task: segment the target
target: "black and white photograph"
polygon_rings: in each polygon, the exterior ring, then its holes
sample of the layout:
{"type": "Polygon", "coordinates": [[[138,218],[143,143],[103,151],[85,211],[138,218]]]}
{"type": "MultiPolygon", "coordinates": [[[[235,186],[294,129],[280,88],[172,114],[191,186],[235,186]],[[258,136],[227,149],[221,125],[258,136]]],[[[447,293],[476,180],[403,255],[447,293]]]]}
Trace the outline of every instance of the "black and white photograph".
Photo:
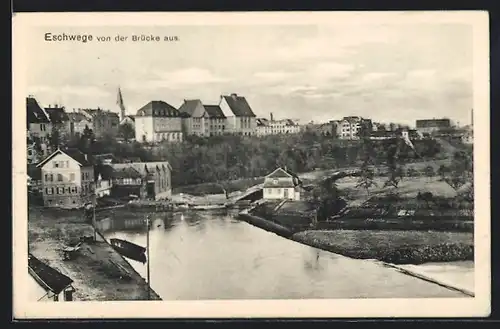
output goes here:
{"type": "Polygon", "coordinates": [[[14,222],[14,300],[20,315],[67,317],[79,305],[93,308],[79,316],[104,317],[108,313],[131,317],[172,315],[173,305],[184,305],[186,316],[199,310],[220,316],[284,315],[291,317],[307,314],[369,316],[426,313],[460,316],[489,314],[489,148],[488,15],[480,12],[301,13],[255,13],[20,14],[14,18],[13,74],[14,84],[13,134],[14,222]],[[109,309],[104,302],[129,301],[109,309]]]}

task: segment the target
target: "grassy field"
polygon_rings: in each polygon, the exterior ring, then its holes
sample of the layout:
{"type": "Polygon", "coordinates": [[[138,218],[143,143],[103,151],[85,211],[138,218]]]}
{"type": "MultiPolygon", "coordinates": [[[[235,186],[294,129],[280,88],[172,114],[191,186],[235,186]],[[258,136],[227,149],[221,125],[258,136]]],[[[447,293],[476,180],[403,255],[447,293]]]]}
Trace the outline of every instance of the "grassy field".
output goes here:
{"type": "Polygon", "coordinates": [[[311,230],[294,234],[292,239],[305,244],[353,258],[364,259],[375,259],[396,264],[419,264],[431,262],[468,261],[473,260],[474,252],[473,234],[469,233],[401,231],[341,230],[327,231],[319,231],[311,230]]]}
{"type": "MultiPolygon", "coordinates": [[[[93,236],[93,228],[84,221],[82,213],[77,211],[37,209],[31,208],[28,215],[28,233],[29,251],[41,260],[65,274],[74,280],[75,294],[75,300],[90,300],[94,301],[115,300],[144,300],[148,299],[146,282],[133,269],[111,246],[98,237],[98,241],[83,245],[76,259],[69,261],[64,261],[59,249],[65,246],[76,244],[82,236],[93,236]],[[120,278],[124,274],[115,264],[121,265],[130,275],[130,279],[120,278]]],[[[159,299],[158,295],[152,293],[153,298],[159,299]]]]}

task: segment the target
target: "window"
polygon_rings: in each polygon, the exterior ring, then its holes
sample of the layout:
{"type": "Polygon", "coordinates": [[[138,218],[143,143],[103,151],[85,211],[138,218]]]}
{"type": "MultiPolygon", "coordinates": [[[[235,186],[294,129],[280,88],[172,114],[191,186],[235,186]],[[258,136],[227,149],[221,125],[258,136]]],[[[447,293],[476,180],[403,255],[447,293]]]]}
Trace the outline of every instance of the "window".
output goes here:
{"type": "Polygon", "coordinates": [[[70,173],[70,180],[72,183],[75,179],[75,173],[70,173]]]}
{"type": "Polygon", "coordinates": [[[273,182],[274,185],[277,185],[278,184],[278,180],[276,179],[274,179],[273,182]]]}
{"type": "Polygon", "coordinates": [[[51,195],[52,193],[52,188],[46,188],[46,193],[47,195],[51,195]]]}
{"type": "Polygon", "coordinates": [[[71,193],[77,193],[77,187],[71,187],[71,193]]]}
{"type": "Polygon", "coordinates": [[[54,301],[59,301],[59,295],[55,294],[53,298],[54,301]]]}
{"type": "Polygon", "coordinates": [[[57,194],[62,194],[60,195],[64,194],[64,188],[62,187],[58,187],[57,190],[57,194]]]}
{"type": "Polygon", "coordinates": [[[56,161],[54,161],[53,164],[53,168],[58,168],[59,167],[59,163],[56,161]]]}
{"type": "Polygon", "coordinates": [[[62,182],[63,181],[63,177],[62,174],[57,174],[57,180],[58,182],[62,182]]]}
{"type": "Polygon", "coordinates": [[[45,174],[45,178],[44,176],[46,182],[48,182],[50,177],[48,174],[45,174]]]}

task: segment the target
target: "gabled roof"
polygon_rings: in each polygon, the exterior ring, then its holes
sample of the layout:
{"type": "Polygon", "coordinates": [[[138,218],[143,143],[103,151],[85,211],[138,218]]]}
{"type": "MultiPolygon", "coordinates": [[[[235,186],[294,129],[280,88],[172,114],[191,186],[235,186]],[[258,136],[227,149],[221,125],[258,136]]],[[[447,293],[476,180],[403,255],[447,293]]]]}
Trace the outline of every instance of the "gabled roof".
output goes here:
{"type": "Polygon", "coordinates": [[[266,176],[266,178],[286,178],[290,177],[297,178],[298,180],[298,175],[292,171],[286,168],[278,167],[278,168],[273,171],[273,172],[266,176]]]}
{"type": "Polygon", "coordinates": [[[163,101],[152,101],[147,104],[137,111],[137,116],[143,116],[164,117],[179,117],[181,116],[179,111],[171,105],[163,101]]]}
{"type": "Polygon", "coordinates": [[[236,117],[256,117],[256,116],[250,107],[245,97],[239,96],[236,94],[232,94],[228,96],[221,96],[221,98],[225,100],[228,105],[233,113],[236,117]]]}
{"type": "Polygon", "coordinates": [[[74,122],[89,121],[85,115],[81,113],[75,112],[69,112],[67,114],[69,121],[74,122]]]}
{"type": "Polygon", "coordinates": [[[60,149],[57,150],[50,155],[38,164],[37,163],[37,167],[41,167],[56,156],[60,154],[65,154],[75,160],[80,166],[84,167],[88,166],[92,166],[92,157],[89,155],[85,155],[84,153],[77,149],[69,148],[71,149],[65,149],[64,151],[60,149]]]}
{"type": "MultiPolygon", "coordinates": [[[[112,178],[142,178],[143,176],[140,172],[133,167],[132,166],[120,167],[116,168],[109,165],[105,167],[110,167],[111,169],[110,174],[112,178]]],[[[104,176],[101,177],[104,179],[104,176]]]]}
{"type": "Polygon", "coordinates": [[[197,107],[202,106],[203,106],[201,100],[197,99],[193,99],[195,100],[185,100],[179,109],[180,112],[188,114],[189,116],[193,116],[195,113],[197,107]]]}
{"type": "Polygon", "coordinates": [[[100,175],[103,180],[108,180],[112,178],[114,173],[114,172],[113,168],[109,165],[96,165],[94,168],[94,177],[96,181],[100,175]]]}
{"type": "Polygon", "coordinates": [[[220,107],[221,106],[215,105],[204,105],[204,107],[210,118],[219,118],[223,119],[226,118],[226,117],[220,107]]]}
{"type": "Polygon", "coordinates": [[[163,170],[163,168],[167,169],[171,171],[172,169],[168,162],[164,161],[165,162],[141,162],[121,163],[111,164],[114,170],[121,170],[124,168],[133,168],[143,176],[147,175],[149,173],[153,172],[157,170],[163,170]]]}
{"type": "Polygon", "coordinates": [[[55,294],[58,294],[73,283],[72,279],[46,264],[41,261],[31,254],[28,254],[28,269],[29,273],[35,280],[35,281],[47,291],[50,291],[55,294]]]}
{"type": "Polygon", "coordinates": [[[50,123],[50,118],[46,111],[39,105],[35,98],[31,97],[27,97],[26,99],[27,113],[27,122],[28,124],[33,123],[50,123]]]}
{"type": "Polygon", "coordinates": [[[58,108],[60,107],[48,107],[50,108],[45,108],[45,110],[49,116],[51,122],[54,123],[61,123],[65,122],[69,120],[68,114],[65,112],[65,108],[64,107],[58,108]]]}

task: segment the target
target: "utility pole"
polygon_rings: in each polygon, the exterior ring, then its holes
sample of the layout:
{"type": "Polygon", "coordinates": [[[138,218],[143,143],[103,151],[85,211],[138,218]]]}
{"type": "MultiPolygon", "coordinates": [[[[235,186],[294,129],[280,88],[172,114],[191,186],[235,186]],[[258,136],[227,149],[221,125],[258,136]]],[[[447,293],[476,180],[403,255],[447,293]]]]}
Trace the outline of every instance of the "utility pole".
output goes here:
{"type": "Polygon", "coordinates": [[[146,217],[147,238],[146,250],[147,254],[147,272],[148,296],[148,300],[151,300],[151,294],[150,275],[150,253],[149,242],[150,236],[149,238],[150,224],[150,217],[148,214],[146,217]]]}

